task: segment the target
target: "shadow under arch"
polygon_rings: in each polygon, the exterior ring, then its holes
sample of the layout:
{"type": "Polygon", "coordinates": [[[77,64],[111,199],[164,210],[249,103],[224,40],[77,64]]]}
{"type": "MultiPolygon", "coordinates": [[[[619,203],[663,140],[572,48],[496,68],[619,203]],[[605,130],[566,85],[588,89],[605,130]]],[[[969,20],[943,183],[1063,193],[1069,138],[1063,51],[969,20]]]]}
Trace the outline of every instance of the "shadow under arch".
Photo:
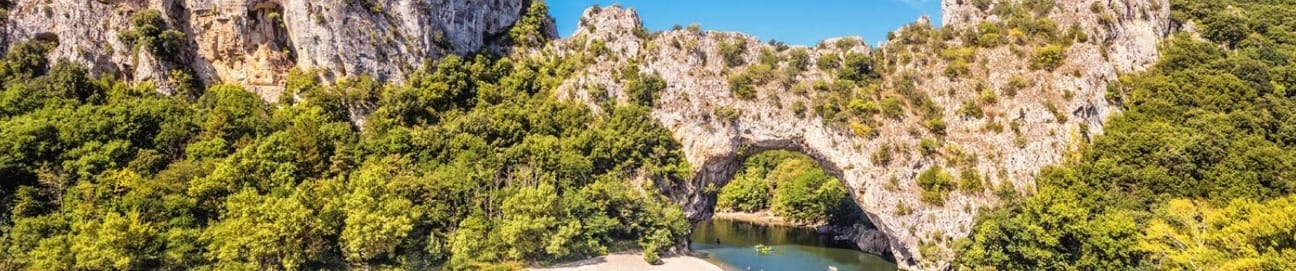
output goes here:
{"type": "MultiPolygon", "coordinates": [[[[840,237],[847,238],[853,249],[879,256],[888,261],[895,262],[896,258],[890,247],[890,237],[876,229],[872,222],[875,218],[869,211],[859,204],[857,192],[844,176],[842,167],[828,159],[826,155],[806,145],[801,138],[752,141],[744,140],[738,144],[738,150],[731,155],[719,157],[713,157],[701,166],[702,170],[697,173],[692,180],[694,187],[702,187],[686,197],[684,206],[691,226],[690,231],[695,230],[700,223],[712,220],[715,214],[720,190],[731,183],[748,160],[757,155],[773,151],[786,151],[802,155],[812,161],[816,167],[843,186],[847,193],[850,208],[854,208],[860,217],[854,223],[864,227],[867,232],[857,232],[853,225],[836,225],[853,227],[849,229],[820,229],[822,234],[830,234],[834,238],[840,237]]],[[[688,248],[693,241],[689,235],[683,245],[686,252],[696,254],[688,248]]]]}

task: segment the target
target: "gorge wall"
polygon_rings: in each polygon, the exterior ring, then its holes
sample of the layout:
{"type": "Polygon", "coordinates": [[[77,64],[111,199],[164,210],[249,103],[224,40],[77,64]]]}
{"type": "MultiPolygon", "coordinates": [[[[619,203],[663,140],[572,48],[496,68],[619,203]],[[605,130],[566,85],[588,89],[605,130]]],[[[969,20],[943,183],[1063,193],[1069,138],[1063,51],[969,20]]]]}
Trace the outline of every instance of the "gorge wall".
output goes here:
{"type": "Polygon", "coordinates": [[[114,74],[133,81],[155,81],[164,92],[171,90],[173,70],[187,70],[207,84],[227,82],[245,85],[269,101],[276,100],[281,92],[285,75],[290,68],[318,71],[326,80],[368,74],[383,81],[400,82],[406,73],[439,56],[474,52],[497,43],[530,4],[529,0],[148,0],[15,0],[0,31],[0,47],[6,48],[13,43],[51,34],[62,41],[49,58],[71,60],[87,66],[96,74],[114,74]],[[180,54],[162,58],[141,50],[135,50],[118,38],[132,27],[132,15],[148,9],[161,11],[168,25],[184,33],[180,54]]]}

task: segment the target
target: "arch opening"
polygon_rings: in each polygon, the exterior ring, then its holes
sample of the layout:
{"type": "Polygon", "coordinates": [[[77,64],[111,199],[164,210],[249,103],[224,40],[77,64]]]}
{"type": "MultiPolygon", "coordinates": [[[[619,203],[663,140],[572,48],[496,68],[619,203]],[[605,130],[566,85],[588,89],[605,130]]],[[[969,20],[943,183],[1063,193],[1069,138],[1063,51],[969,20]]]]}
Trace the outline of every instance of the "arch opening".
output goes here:
{"type": "MultiPolygon", "coordinates": [[[[811,149],[805,148],[795,140],[776,140],[742,145],[732,156],[708,160],[697,178],[707,180],[704,187],[697,192],[690,210],[690,221],[696,233],[701,225],[709,226],[715,220],[755,225],[761,227],[797,228],[816,233],[824,246],[854,250],[877,256],[891,264],[896,261],[889,243],[889,238],[872,223],[874,217],[857,202],[858,194],[844,178],[842,168],[811,149]]],[[[687,243],[691,249],[694,242],[719,243],[720,239],[710,240],[693,240],[691,236],[687,243]]],[[[703,229],[699,238],[712,238],[710,229],[703,229]]],[[[805,240],[801,237],[788,237],[792,242],[805,240]]]]}

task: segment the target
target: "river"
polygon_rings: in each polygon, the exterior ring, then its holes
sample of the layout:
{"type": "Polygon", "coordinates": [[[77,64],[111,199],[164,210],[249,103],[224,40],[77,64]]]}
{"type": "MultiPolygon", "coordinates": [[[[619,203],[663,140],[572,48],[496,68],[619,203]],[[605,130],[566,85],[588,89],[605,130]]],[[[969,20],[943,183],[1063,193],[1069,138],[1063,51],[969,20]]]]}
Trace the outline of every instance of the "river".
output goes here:
{"type": "Polygon", "coordinates": [[[778,271],[787,270],[797,271],[804,270],[829,270],[833,267],[840,271],[868,271],[897,270],[896,265],[878,256],[854,250],[849,242],[835,241],[831,236],[819,235],[814,229],[783,226],[767,226],[744,222],[725,220],[713,220],[698,224],[693,231],[691,249],[706,254],[705,260],[716,264],[727,270],[743,271],[750,270],[778,271]],[[754,247],[759,244],[769,245],[771,249],[767,255],[763,255],[754,247]]]}

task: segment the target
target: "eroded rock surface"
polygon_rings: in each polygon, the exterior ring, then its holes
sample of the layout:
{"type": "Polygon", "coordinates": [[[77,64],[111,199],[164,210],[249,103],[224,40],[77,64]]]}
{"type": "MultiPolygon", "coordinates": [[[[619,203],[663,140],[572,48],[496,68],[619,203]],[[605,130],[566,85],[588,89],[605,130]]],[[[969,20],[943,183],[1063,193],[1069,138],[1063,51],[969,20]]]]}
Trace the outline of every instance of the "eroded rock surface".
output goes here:
{"type": "Polygon", "coordinates": [[[276,100],[281,91],[283,79],[289,69],[317,70],[327,79],[364,75],[374,76],[382,81],[400,82],[406,74],[429,60],[445,55],[475,52],[501,39],[531,4],[529,0],[146,0],[15,0],[0,33],[0,46],[4,47],[43,34],[54,34],[61,42],[50,58],[63,58],[83,64],[97,74],[114,74],[133,81],[153,80],[166,89],[172,69],[190,68],[200,80],[209,84],[225,82],[245,85],[268,100],[276,100]],[[121,33],[130,29],[132,15],[149,9],[160,10],[170,26],[186,33],[184,54],[169,63],[140,50],[133,50],[119,39],[121,33]]]}

